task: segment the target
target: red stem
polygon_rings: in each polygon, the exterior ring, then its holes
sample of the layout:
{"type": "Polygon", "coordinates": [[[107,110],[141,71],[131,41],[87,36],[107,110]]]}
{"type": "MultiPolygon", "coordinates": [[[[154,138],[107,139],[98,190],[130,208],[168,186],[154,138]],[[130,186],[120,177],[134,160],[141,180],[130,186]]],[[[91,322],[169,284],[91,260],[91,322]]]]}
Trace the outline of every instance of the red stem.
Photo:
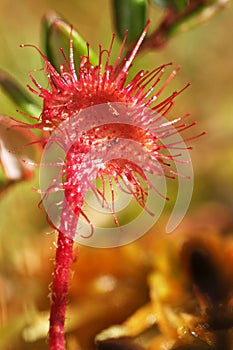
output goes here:
{"type": "Polygon", "coordinates": [[[49,332],[49,350],[65,350],[65,320],[66,308],[71,266],[73,259],[72,253],[73,249],[73,239],[76,230],[78,218],[73,212],[70,212],[69,208],[64,208],[61,217],[61,221],[60,228],[58,232],[58,239],[56,252],[55,265],[51,293],[50,323],[49,332]]]}
{"type": "Polygon", "coordinates": [[[49,341],[49,350],[65,350],[64,326],[65,322],[66,304],[68,289],[70,273],[70,269],[72,261],[73,240],[67,237],[61,232],[59,232],[57,246],[54,271],[52,287],[50,318],[49,341]]]}

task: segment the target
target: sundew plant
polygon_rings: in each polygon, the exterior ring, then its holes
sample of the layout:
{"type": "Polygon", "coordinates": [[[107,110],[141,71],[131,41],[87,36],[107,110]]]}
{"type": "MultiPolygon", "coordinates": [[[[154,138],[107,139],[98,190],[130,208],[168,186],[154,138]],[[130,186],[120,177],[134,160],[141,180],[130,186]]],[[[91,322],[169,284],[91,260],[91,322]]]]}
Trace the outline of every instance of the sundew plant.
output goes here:
{"type": "MultiPolygon", "coordinates": [[[[195,123],[186,110],[179,117],[174,112],[174,104],[180,101],[189,83],[170,93],[169,86],[181,68],[169,62],[149,70],[142,65],[136,72],[131,73],[135,60],[140,60],[140,54],[163,48],[173,35],[186,28],[199,24],[225,5],[228,1],[153,1],[154,5],[163,7],[164,16],[156,29],[148,18],[148,2],[134,0],[112,1],[112,12],[114,17],[116,34],[109,33],[109,46],[100,45],[96,53],[78,33],[76,23],[70,24],[54,12],[50,12],[43,18],[44,48],[40,49],[32,43],[22,43],[20,48],[31,50],[31,55],[38,55],[43,63],[43,72],[47,82],[41,84],[36,77],[39,72],[29,72],[30,82],[27,87],[31,95],[37,96],[40,106],[33,103],[32,98],[5,73],[1,72],[1,84],[6,93],[18,104],[20,118],[2,119],[3,130],[10,128],[21,141],[21,145],[15,144],[6,157],[4,152],[7,147],[5,140],[1,158],[5,179],[4,191],[13,183],[31,178],[35,169],[39,168],[40,182],[36,191],[42,196],[39,206],[45,213],[49,224],[57,235],[53,274],[50,289],[50,308],[47,346],[51,350],[75,349],[79,347],[66,342],[65,327],[71,275],[71,267],[75,260],[79,263],[79,256],[74,257],[74,243],[99,248],[116,248],[135,241],[146,233],[156,222],[168,198],[165,181],[178,181],[178,193],[173,216],[169,223],[169,232],[175,229],[186,213],[191,199],[193,184],[193,170],[189,151],[194,140],[205,133],[193,128],[195,123]],[[28,156],[28,147],[37,151],[37,161],[28,156]],[[126,206],[131,207],[126,213],[126,206]]],[[[216,266],[207,260],[194,243],[196,251],[184,258],[191,263],[190,273],[198,290],[200,306],[201,295],[209,295],[210,299],[218,300],[217,308],[223,300],[227,305],[231,287],[226,285],[223,293],[210,293],[208,289],[196,275],[196,256],[208,266],[206,273],[212,276],[216,266]]],[[[183,324],[197,335],[183,340],[195,345],[198,337],[213,349],[218,349],[221,339],[214,335],[209,337],[203,330],[199,332],[193,322],[188,323],[188,315],[183,324]]],[[[118,333],[113,330],[96,338],[99,348],[103,348],[107,338],[115,338],[126,335],[118,328],[118,333]]],[[[153,317],[157,317],[161,333],[165,332],[164,322],[170,326],[171,317],[161,319],[157,309],[153,317]]],[[[165,349],[185,349],[173,340],[168,342],[165,349]]],[[[231,340],[226,333],[225,348],[230,350],[231,340]]],[[[216,283],[226,283],[220,277],[216,277],[216,283]]],[[[143,325],[148,316],[143,310],[143,325]]],[[[147,348],[147,341],[140,345],[147,348]]],[[[163,339],[160,346],[166,346],[163,339]]],[[[233,315],[227,313],[227,319],[233,315]]],[[[188,246],[187,251],[194,249],[188,246]]]]}

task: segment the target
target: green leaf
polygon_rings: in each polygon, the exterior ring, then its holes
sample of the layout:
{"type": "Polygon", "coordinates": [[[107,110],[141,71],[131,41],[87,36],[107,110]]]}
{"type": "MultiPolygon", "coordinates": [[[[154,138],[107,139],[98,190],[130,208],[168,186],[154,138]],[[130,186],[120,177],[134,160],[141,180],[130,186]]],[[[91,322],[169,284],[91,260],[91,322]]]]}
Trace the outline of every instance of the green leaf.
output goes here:
{"type": "Polygon", "coordinates": [[[0,71],[0,86],[3,90],[8,96],[18,107],[21,111],[33,116],[39,116],[41,112],[41,109],[39,105],[32,99],[25,89],[24,89],[7,73],[3,71],[0,71]]]}
{"type": "Polygon", "coordinates": [[[146,23],[147,13],[147,0],[113,0],[113,10],[116,28],[118,36],[123,39],[126,30],[128,30],[127,43],[134,42],[138,39],[142,32],[144,28],[146,23]]]}
{"type": "MultiPolygon", "coordinates": [[[[60,49],[62,48],[68,60],[69,58],[69,49],[71,33],[71,26],[55,13],[50,11],[43,19],[42,24],[42,44],[45,50],[48,59],[58,71],[61,63],[64,63],[64,58],[62,54],[60,49]]],[[[75,29],[72,29],[73,48],[75,65],[76,69],[79,67],[81,60],[81,56],[87,55],[87,47],[86,42],[75,29]]],[[[90,51],[90,60],[93,65],[98,65],[98,57],[91,48],[90,51]]]]}

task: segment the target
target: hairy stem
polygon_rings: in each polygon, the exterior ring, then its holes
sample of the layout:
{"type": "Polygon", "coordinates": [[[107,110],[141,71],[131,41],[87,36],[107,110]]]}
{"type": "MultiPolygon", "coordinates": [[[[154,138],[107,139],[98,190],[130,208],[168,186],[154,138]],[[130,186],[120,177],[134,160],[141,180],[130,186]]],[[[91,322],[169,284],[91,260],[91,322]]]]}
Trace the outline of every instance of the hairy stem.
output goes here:
{"type": "Polygon", "coordinates": [[[61,217],[61,221],[60,228],[58,234],[58,239],[56,253],[55,264],[51,294],[50,324],[49,333],[49,350],[65,350],[65,332],[64,332],[66,308],[70,274],[71,265],[73,260],[72,254],[73,248],[73,239],[75,232],[78,218],[74,214],[73,218],[67,214],[66,208],[64,209],[61,217]]]}

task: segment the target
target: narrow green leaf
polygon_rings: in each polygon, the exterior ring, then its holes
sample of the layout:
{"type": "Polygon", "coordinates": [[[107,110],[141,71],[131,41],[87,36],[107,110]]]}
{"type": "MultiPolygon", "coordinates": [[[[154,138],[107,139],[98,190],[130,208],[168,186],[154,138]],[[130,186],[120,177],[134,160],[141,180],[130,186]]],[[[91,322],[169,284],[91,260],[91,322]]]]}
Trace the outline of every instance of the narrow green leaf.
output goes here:
{"type": "Polygon", "coordinates": [[[8,96],[18,107],[21,111],[33,116],[39,116],[41,112],[40,106],[32,99],[25,89],[22,88],[9,74],[5,72],[0,70],[0,86],[3,90],[8,96]]]}
{"type": "MultiPolygon", "coordinates": [[[[55,13],[50,11],[43,19],[42,26],[42,44],[45,50],[47,58],[53,65],[58,71],[61,63],[64,63],[64,58],[62,54],[60,49],[62,48],[68,60],[69,58],[69,48],[71,32],[71,26],[55,13]]],[[[74,28],[72,31],[74,58],[76,68],[78,68],[81,61],[81,56],[87,55],[87,47],[86,42],[74,28]]],[[[93,65],[98,65],[98,57],[91,48],[90,51],[90,60],[93,65]]]]}
{"type": "Polygon", "coordinates": [[[145,26],[147,15],[147,0],[113,0],[113,10],[115,23],[118,36],[123,39],[126,30],[128,30],[127,42],[135,42],[139,37],[143,30],[145,26]]]}

